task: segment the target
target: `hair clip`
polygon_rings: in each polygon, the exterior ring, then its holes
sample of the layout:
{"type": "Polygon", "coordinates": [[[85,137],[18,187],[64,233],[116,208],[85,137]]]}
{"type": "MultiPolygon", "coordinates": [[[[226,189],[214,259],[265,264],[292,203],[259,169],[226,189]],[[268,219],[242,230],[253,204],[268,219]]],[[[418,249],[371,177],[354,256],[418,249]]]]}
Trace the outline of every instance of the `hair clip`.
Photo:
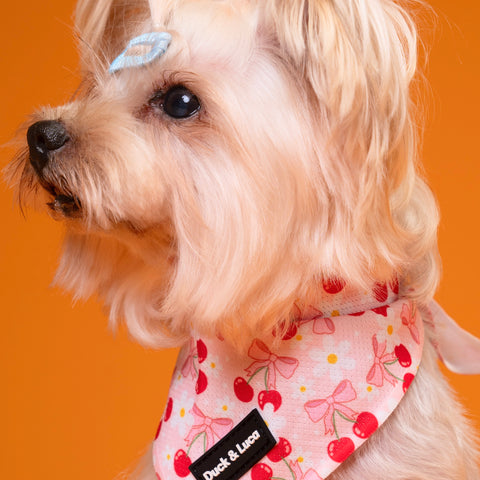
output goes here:
{"type": "Polygon", "coordinates": [[[143,66],[151,62],[165,53],[171,41],[172,37],[168,32],[152,32],[150,33],[145,33],[130,40],[125,49],[110,65],[109,69],[109,73],[114,73],[122,69],[143,66]],[[150,51],[143,55],[128,55],[128,51],[132,48],[140,45],[145,46],[151,46],[150,51]]]}

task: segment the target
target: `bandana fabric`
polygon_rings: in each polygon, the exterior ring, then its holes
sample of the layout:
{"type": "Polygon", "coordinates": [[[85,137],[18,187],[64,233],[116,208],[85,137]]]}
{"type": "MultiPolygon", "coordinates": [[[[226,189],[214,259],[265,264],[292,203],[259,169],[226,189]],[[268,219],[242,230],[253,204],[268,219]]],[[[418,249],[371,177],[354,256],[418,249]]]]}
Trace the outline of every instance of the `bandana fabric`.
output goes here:
{"type": "Polygon", "coordinates": [[[267,342],[255,338],[246,355],[238,354],[222,339],[193,338],[180,353],[174,373],[166,409],[158,430],[153,449],[154,467],[160,480],[179,478],[195,479],[187,467],[219,441],[248,415],[256,407],[278,444],[240,479],[259,480],[273,477],[286,480],[317,480],[325,478],[365,441],[388,417],[400,402],[416,373],[421,359],[424,339],[423,326],[420,314],[414,303],[397,298],[398,285],[377,284],[370,293],[351,292],[340,282],[324,285],[323,313],[311,306],[298,306],[296,321],[273,353],[267,342]]]}

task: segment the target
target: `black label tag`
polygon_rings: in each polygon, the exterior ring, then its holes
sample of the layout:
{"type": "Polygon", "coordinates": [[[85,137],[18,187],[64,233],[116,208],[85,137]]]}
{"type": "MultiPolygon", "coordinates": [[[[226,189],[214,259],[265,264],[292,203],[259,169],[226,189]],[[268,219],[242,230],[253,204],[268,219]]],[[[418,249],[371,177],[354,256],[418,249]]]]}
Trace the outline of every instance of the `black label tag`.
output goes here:
{"type": "Polygon", "coordinates": [[[276,441],[258,411],[254,409],[235,427],[224,437],[212,447],[203,455],[188,467],[197,480],[237,480],[251,468],[275,446],[276,441]]]}

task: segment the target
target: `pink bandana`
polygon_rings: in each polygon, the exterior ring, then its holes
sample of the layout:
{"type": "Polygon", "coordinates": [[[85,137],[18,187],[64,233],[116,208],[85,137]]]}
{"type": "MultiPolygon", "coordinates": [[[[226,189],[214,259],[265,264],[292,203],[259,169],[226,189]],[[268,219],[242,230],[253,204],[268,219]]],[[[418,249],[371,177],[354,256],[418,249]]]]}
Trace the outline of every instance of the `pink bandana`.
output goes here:
{"type": "Polygon", "coordinates": [[[415,304],[408,300],[398,299],[398,284],[376,284],[370,293],[358,293],[339,282],[324,284],[323,313],[311,306],[297,307],[297,320],[283,338],[278,349],[272,352],[266,342],[259,339],[253,341],[246,356],[239,355],[225,342],[217,338],[207,339],[192,338],[189,345],[181,350],[173,376],[167,406],[159,426],[153,449],[154,464],[158,479],[195,478],[188,467],[214,446],[218,449],[226,435],[242,423],[253,409],[257,409],[277,443],[239,475],[232,471],[243,462],[242,454],[256,442],[255,434],[242,443],[242,438],[234,440],[235,450],[229,450],[230,457],[218,455],[218,466],[205,468],[199,478],[268,480],[272,477],[287,480],[320,480],[327,477],[383,423],[398,405],[415,376],[421,360],[424,338],[422,318],[415,304]]]}

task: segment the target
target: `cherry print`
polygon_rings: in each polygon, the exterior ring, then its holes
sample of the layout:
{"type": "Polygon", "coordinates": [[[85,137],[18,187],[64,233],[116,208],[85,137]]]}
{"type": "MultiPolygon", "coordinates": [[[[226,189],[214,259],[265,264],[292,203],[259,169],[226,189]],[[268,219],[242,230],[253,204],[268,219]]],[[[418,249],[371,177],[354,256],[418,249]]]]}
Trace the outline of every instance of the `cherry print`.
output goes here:
{"type": "Polygon", "coordinates": [[[167,422],[170,418],[172,412],[173,406],[173,399],[170,397],[168,400],[164,415],[164,421],[167,422]]]}
{"type": "Polygon", "coordinates": [[[253,398],[254,392],[253,388],[249,385],[245,379],[241,377],[237,377],[234,381],[234,392],[237,398],[241,401],[246,403],[250,402],[253,398]]]}
{"type": "Polygon", "coordinates": [[[404,377],[403,378],[403,389],[404,393],[407,391],[410,386],[412,382],[415,377],[414,375],[410,373],[406,373],[404,377]]]}
{"type": "Polygon", "coordinates": [[[388,298],[388,289],[386,283],[381,283],[377,282],[374,286],[373,291],[374,296],[378,302],[385,302],[388,298]]]}
{"type": "Polygon", "coordinates": [[[325,279],[323,282],[323,287],[326,292],[331,294],[335,294],[338,293],[343,290],[346,284],[345,280],[338,278],[334,278],[336,279],[325,279]]]}
{"type": "Polygon", "coordinates": [[[252,480],[270,480],[273,474],[273,472],[271,468],[267,464],[261,463],[257,463],[251,470],[251,476],[252,480]]]}
{"type": "Polygon", "coordinates": [[[364,439],[369,437],[378,427],[378,421],[376,417],[372,413],[368,412],[361,412],[357,417],[355,424],[353,426],[353,433],[360,438],[364,439]]]}
{"type": "Polygon", "coordinates": [[[184,450],[179,449],[176,453],[174,457],[174,469],[176,474],[180,477],[185,477],[189,475],[191,471],[187,468],[192,464],[191,460],[184,450]]]}
{"type": "Polygon", "coordinates": [[[155,441],[158,437],[161,430],[162,424],[162,420],[160,421],[155,434],[155,439],[154,437],[155,441]]]}
{"type": "Polygon", "coordinates": [[[365,311],[361,311],[361,312],[350,313],[349,316],[361,316],[365,314],[365,311]]]}
{"type": "Polygon", "coordinates": [[[282,399],[281,395],[278,391],[274,390],[264,390],[259,393],[258,397],[258,401],[259,405],[263,411],[265,404],[269,403],[273,405],[275,413],[279,409],[282,403],[282,399]]]}
{"type": "Polygon", "coordinates": [[[273,462],[278,462],[285,458],[292,452],[292,448],[290,443],[286,438],[280,437],[277,444],[267,455],[268,459],[273,462]]]}
{"type": "Polygon", "coordinates": [[[396,357],[397,357],[399,362],[402,367],[408,367],[412,364],[411,356],[407,349],[403,344],[398,344],[400,345],[395,346],[394,352],[396,357]]]}
{"type": "Polygon", "coordinates": [[[207,377],[206,377],[205,373],[201,370],[199,370],[198,375],[197,381],[195,386],[195,390],[197,394],[200,394],[206,390],[208,383],[207,377]]]}
{"type": "Polygon", "coordinates": [[[388,305],[384,305],[386,306],[377,307],[372,309],[372,311],[376,313],[385,317],[387,317],[387,311],[389,307],[388,305]]]}
{"type": "Polygon", "coordinates": [[[204,362],[207,356],[207,348],[204,342],[200,339],[198,340],[197,341],[197,346],[198,362],[200,363],[204,362]]]}
{"type": "MultiPolygon", "coordinates": [[[[291,323],[289,327],[284,333],[282,337],[282,340],[287,341],[285,340],[289,340],[292,338],[297,334],[298,328],[296,324],[297,323],[291,323]]],[[[284,324],[282,321],[282,323],[279,327],[278,331],[283,331],[284,324]]],[[[277,337],[277,329],[273,329],[273,335],[277,337]]]]}
{"type": "Polygon", "coordinates": [[[394,279],[393,279],[389,281],[389,285],[391,289],[394,294],[398,294],[399,292],[399,284],[398,277],[395,276],[394,279]]]}
{"type": "Polygon", "coordinates": [[[157,480],[161,480],[161,479],[160,475],[156,472],[155,471],[157,480]]]}
{"type": "Polygon", "coordinates": [[[340,463],[347,459],[354,451],[355,447],[353,442],[350,438],[346,437],[342,437],[329,443],[327,449],[329,457],[334,461],[340,463]]]}

